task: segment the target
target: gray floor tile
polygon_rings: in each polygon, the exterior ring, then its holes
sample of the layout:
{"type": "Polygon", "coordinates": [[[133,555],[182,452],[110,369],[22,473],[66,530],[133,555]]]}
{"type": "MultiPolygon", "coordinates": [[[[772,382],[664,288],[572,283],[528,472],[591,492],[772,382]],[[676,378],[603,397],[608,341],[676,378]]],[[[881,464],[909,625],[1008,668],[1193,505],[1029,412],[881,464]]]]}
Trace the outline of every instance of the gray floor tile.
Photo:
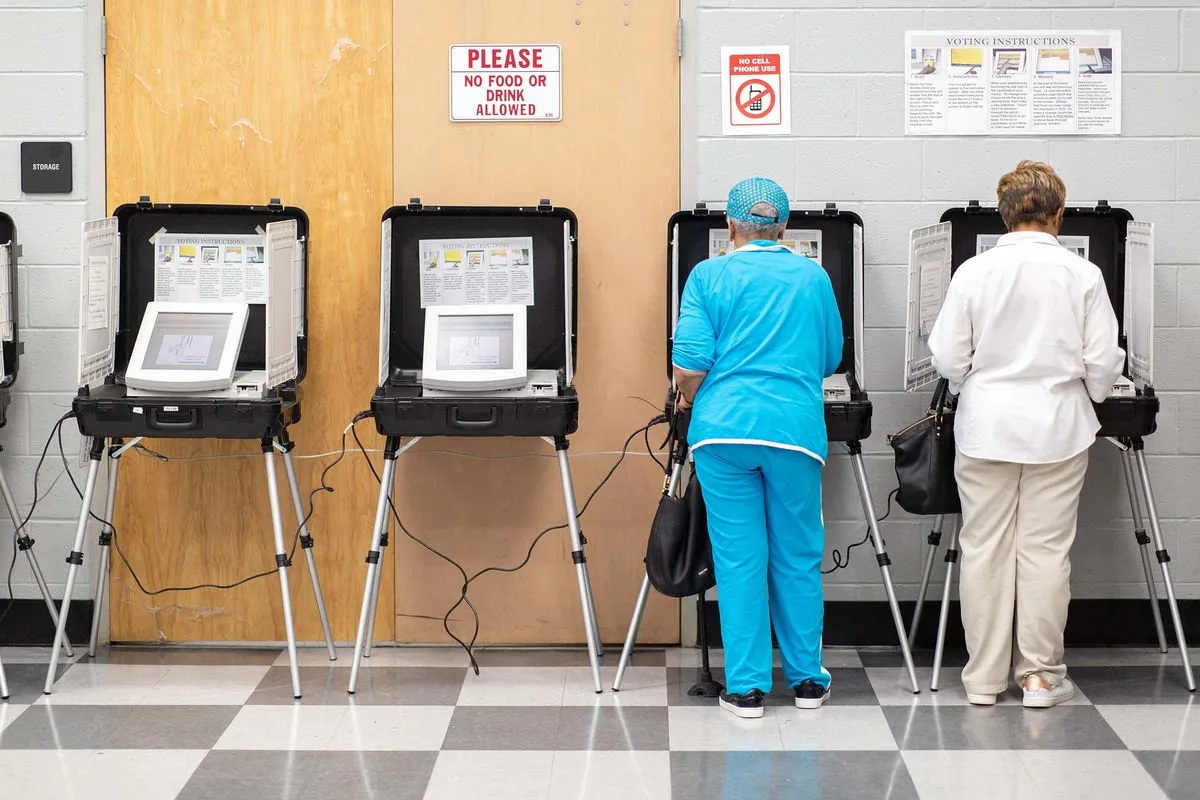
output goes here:
{"type": "Polygon", "coordinates": [[[442,750],[492,750],[551,751],[557,749],[559,721],[564,709],[558,707],[544,707],[462,706],[455,709],[442,746],[442,750]]]}
{"type": "MultiPolygon", "coordinates": [[[[481,670],[490,666],[499,667],[583,667],[590,666],[587,649],[562,649],[514,648],[512,649],[477,649],[473,652],[481,670]]],[[[666,662],[665,650],[659,648],[636,649],[631,660],[631,665],[642,666],[664,666],[666,662]]],[[[610,658],[619,658],[620,647],[615,645],[606,650],[610,658]]]]}
{"type": "Polygon", "coordinates": [[[231,800],[235,798],[280,798],[286,800],[357,800],[369,798],[387,798],[391,800],[422,800],[437,753],[401,752],[375,752],[353,753],[311,752],[216,751],[209,754],[196,770],[177,800],[231,800]]]}
{"type": "Polygon", "coordinates": [[[1141,751],[1133,754],[1171,800],[1194,800],[1200,792],[1200,752],[1141,751]]]}
{"type": "MultiPolygon", "coordinates": [[[[904,662],[901,652],[898,648],[859,648],[858,653],[864,667],[904,667],[904,662]]],[[[947,668],[961,669],[967,662],[967,654],[965,650],[957,649],[950,649],[943,654],[942,665],[947,668]]],[[[914,666],[930,668],[933,666],[935,651],[927,648],[918,648],[912,652],[914,666]]]]}
{"type": "MultiPolygon", "coordinates": [[[[27,663],[10,663],[6,661],[3,664],[10,694],[7,702],[19,704],[31,704],[43,696],[43,690],[49,662],[43,664],[27,663]]],[[[61,677],[72,668],[73,664],[59,664],[56,680],[61,677]]]]}
{"type": "Polygon", "coordinates": [[[1195,696],[1188,691],[1182,666],[1177,662],[1165,667],[1143,666],[1069,667],[1069,674],[1094,705],[1140,704],[1190,704],[1195,696]]]}
{"type": "MultiPolygon", "coordinates": [[[[832,679],[830,704],[843,705],[879,705],[878,699],[865,670],[857,668],[830,668],[832,679]]],[[[667,705],[700,706],[717,704],[715,699],[688,696],[688,690],[699,680],[699,672],[697,668],[686,667],[682,668],[667,668],[667,705]]],[[[773,672],[774,685],[766,703],[773,706],[794,706],[794,695],[788,686],[781,668],[776,668],[773,672]]],[[[717,668],[713,670],[714,679],[724,685],[725,677],[723,668],[717,668]]]]}
{"type": "MultiPolygon", "coordinates": [[[[454,705],[458,699],[467,670],[455,667],[375,667],[360,670],[356,694],[352,696],[347,693],[350,667],[300,667],[302,703],[309,704],[344,705],[352,702],[361,705],[454,705]]],[[[272,667],[247,701],[247,705],[291,704],[297,701],[293,699],[290,672],[288,667],[272,667]]]]}
{"type": "Polygon", "coordinates": [[[810,798],[885,798],[891,800],[917,800],[917,793],[900,753],[861,751],[853,752],[827,751],[819,752],[671,752],[672,796],[694,800],[727,800],[731,798],[752,798],[759,800],[810,798]]]}
{"type": "Polygon", "coordinates": [[[555,750],[564,751],[571,750],[596,751],[629,750],[670,750],[667,707],[596,707],[566,707],[560,710],[555,750]]]}
{"type": "Polygon", "coordinates": [[[180,750],[209,749],[214,745],[239,711],[240,706],[71,706],[38,704],[30,707],[0,734],[0,749],[161,749],[180,750]]]}
{"type": "Polygon", "coordinates": [[[890,706],[882,709],[901,750],[1023,750],[1030,749],[1053,750],[1089,750],[1126,749],[1122,741],[1094,707],[1086,706],[1061,706],[1051,709],[1029,709],[997,706],[988,708],[953,706],[912,707],[890,706]]]}
{"type": "Polygon", "coordinates": [[[83,656],[82,663],[146,665],[236,666],[272,665],[283,650],[279,648],[210,648],[188,647],[131,647],[115,646],[99,648],[95,658],[83,656]]]}

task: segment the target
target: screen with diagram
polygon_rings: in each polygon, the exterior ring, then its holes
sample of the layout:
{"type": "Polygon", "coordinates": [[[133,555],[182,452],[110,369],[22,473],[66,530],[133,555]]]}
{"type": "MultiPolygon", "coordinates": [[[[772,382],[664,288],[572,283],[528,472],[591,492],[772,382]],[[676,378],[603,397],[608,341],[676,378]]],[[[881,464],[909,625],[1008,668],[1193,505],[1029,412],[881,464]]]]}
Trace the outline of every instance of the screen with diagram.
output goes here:
{"type": "Polygon", "coordinates": [[[436,368],[440,370],[512,370],[514,360],[514,317],[510,315],[493,315],[467,315],[441,316],[438,326],[436,368]]]}
{"type": "Polygon", "coordinates": [[[149,370],[212,370],[218,367],[229,338],[233,315],[225,313],[178,313],[160,312],[157,316],[146,353],[141,368],[149,370]]]}

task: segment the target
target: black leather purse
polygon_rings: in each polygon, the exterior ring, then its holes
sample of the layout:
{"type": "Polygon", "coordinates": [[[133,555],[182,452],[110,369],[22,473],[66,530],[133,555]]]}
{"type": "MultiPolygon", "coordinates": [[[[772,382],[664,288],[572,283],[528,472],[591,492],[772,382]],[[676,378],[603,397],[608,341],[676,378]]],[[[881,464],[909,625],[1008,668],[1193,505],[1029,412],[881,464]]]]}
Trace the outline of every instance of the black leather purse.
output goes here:
{"type": "Polygon", "coordinates": [[[647,576],[652,586],[660,593],[669,597],[682,598],[700,594],[716,585],[707,523],[707,516],[699,479],[693,474],[682,497],[675,497],[670,486],[672,473],[678,469],[681,477],[686,461],[687,447],[678,414],[671,426],[668,469],[658,507],[651,526],[645,561],[647,576]]]}
{"type": "Polygon", "coordinates": [[[900,431],[886,438],[894,453],[898,483],[897,504],[910,513],[918,515],[948,515],[961,513],[961,505],[954,473],[955,446],[954,431],[954,409],[951,404],[947,379],[940,379],[936,387],[931,404],[925,416],[900,431]]]}

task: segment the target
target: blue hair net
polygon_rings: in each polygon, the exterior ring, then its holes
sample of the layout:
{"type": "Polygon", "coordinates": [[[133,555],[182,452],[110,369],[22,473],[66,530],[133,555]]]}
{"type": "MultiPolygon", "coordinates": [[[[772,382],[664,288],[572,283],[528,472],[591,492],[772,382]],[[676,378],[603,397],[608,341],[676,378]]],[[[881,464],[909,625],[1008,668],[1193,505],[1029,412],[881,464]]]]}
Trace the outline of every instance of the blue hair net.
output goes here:
{"type": "Polygon", "coordinates": [[[760,177],[752,177],[737,183],[729,192],[726,213],[728,218],[737,221],[759,224],[774,224],[787,222],[789,215],[789,203],[786,193],[780,185],[771,179],[760,177]],[[768,203],[776,209],[777,216],[769,217],[752,214],[751,209],[758,203],[768,203]]]}

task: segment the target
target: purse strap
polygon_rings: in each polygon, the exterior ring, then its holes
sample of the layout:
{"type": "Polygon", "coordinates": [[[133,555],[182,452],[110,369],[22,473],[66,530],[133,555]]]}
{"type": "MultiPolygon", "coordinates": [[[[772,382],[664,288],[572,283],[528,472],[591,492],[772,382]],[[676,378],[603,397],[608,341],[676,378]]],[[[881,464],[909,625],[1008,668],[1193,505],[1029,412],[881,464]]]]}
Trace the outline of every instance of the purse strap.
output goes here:
{"type": "Polygon", "coordinates": [[[670,493],[670,482],[672,473],[676,464],[682,465],[686,460],[688,446],[680,433],[687,411],[682,411],[677,408],[672,408],[668,420],[669,431],[667,442],[667,453],[668,457],[663,482],[662,494],[667,497],[670,493]]]}
{"type": "Polygon", "coordinates": [[[940,378],[936,386],[929,409],[929,413],[935,417],[939,430],[944,415],[950,408],[949,381],[944,378],[940,378]]]}

